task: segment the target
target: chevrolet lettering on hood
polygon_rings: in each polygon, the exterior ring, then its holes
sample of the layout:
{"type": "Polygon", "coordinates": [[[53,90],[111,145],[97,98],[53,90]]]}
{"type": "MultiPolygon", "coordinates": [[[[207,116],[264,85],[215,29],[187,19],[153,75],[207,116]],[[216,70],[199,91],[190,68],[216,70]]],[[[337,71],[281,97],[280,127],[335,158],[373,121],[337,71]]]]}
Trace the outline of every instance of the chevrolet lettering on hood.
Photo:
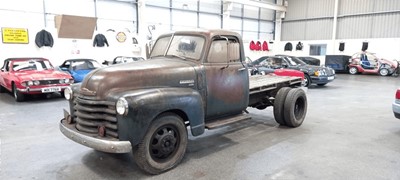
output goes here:
{"type": "Polygon", "coordinates": [[[194,80],[180,80],[180,82],[178,83],[183,84],[188,84],[190,86],[194,86],[194,80]]]}

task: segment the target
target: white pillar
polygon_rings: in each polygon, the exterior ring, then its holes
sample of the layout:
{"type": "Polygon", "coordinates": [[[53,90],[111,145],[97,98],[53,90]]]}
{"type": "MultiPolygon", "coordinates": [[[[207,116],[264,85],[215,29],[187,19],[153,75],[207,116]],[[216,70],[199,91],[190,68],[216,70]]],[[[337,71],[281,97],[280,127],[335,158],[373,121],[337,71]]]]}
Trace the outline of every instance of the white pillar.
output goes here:
{"type": "Polygon", "coordinates": [[[331,54],[335,54],[336,48],[335,50],[336,45],[336,41],[337,27],[337,22],[338,10],[339,0],[335,0],[334,15],[333,21],[332,38],[332,52],[328,53],[331,54]]]}

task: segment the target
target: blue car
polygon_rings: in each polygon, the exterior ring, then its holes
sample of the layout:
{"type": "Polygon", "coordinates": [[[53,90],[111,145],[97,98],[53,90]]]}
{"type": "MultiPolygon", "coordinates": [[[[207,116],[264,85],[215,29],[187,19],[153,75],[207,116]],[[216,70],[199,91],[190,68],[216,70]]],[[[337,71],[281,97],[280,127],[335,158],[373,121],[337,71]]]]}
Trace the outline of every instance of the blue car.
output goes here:
{"type": "Polygon", "coordinates": [[[66,60],[59,68],[63,71],[70,73],[74,80],[74,82],[82,82],[86,75],[94,69],[102,67],[102,65],[95,60],[91,59],[68,59],[70,60],[66,60]]]}

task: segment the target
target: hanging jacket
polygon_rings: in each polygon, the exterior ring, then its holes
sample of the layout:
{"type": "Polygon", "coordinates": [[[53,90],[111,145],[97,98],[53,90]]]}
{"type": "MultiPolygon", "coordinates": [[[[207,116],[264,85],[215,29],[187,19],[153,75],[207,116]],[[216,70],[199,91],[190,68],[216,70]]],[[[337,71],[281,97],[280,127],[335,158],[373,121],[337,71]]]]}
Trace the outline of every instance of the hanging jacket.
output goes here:
{"type": "Polygon", "coordinates": [[[261,49],[261,43],[262,42],[258,41],[256,43],[256,49],[254,50],[260,51],[261,49]]]}
{"type": "Polygon", "coordinates": [[[262,50],[265,51],[269,51],[268,44],[265,40],[262,45],[262,50]]]}
{"type": "Polygon", "coordinates": [[[250,50],[255,50],[255,46],[256,46],[254,42],[255,41],[251,41],[249,46],[250,48],[250,50]]]}
{"type": "Polygon", "coordinates": [[[54,47],[53,46],[53,42],[54,44],[53,38],[50,32],[47,31],[43,29],[44,30],[39,31],[36,35],[35,40],[35,44],[40,48],[44,46],[54,47]]]}
{"type": "Polygon", "coordinates": [[[97,34],[94,39],[93,43],[93,47],[97,46],[98,47],[104,47],[105,43],[106,44],[108,48],[109,45],[108,42],[106,38],[103,34],[97,34]]]}
{"type": "Polygon", "coordinates": [[[284,51],[292,51],[293,47],[291,43],[289,42],[285,44],[284,51]]]}
{"type": "Polygon", "coordinates": [[[303,48],[303,43],[299,42],[298,43],[296,46],[296,50],[302,50],[303,48]]]}

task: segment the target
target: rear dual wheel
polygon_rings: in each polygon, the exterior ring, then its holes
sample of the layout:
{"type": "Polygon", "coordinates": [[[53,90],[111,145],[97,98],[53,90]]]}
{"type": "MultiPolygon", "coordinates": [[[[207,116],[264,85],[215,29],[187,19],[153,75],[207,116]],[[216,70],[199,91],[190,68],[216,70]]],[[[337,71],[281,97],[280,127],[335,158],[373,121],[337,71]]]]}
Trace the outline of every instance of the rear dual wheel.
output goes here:
{"type": "Polygon", "coordinates": [[[307,110],[307,98],[304,90],[297,88],[289,88],[285,87],[280,89],[277,94],[275,98],[274,105],[274,116],[276,121],[281,125],[285,125],[291,127],[296,127],[300,126],[303,122],[305,118],[307,110]]]}

